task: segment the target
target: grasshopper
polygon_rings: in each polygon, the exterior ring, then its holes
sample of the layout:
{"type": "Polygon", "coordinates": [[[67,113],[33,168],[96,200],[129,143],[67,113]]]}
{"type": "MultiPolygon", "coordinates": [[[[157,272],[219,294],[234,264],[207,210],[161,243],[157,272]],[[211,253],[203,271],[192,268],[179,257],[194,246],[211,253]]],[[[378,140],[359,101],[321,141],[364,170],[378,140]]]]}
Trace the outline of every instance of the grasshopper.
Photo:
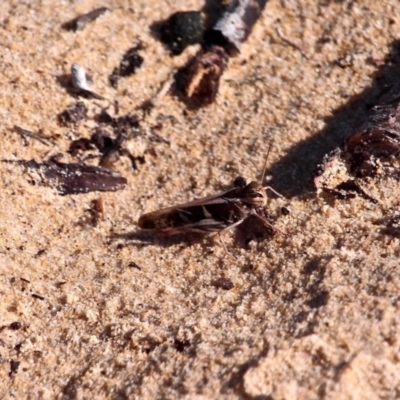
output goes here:
{"type": "Polygon", "coordinates": [[[138,226],[143,229],[150,230],[154,230],[162,234],[169,235],[192,233],[199,233],[204,234],[215,233],[219,235],[225,250],[227,250],[221,236],[222,233],[239,225],[250,217],[254,217],[260,221],[265,227],[275,232],[276,230],[268,219],[265,209],[268,199],[266,191],[269,190],[280,197],[283,197],[269,186],[263,186],[262,182],[264,178],[265,168],[264,169],[261,182],[253,181],[247,184],[243,178],[237,178],[235,186],[227,191],[181,204],[165,208],[141,215],[138,222],[138,226]]]}

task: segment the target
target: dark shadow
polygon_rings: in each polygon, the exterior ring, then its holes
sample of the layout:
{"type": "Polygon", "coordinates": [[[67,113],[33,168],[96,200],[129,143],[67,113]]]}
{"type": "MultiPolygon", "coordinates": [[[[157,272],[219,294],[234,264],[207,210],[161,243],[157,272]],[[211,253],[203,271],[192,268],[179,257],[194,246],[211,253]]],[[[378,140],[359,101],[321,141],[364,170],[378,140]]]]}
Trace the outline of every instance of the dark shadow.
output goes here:
{"type": "MultiPolygon", "coordinates": [[[[250,242],[255,241],[259,243],[268,240],[272,240],[275,235],[280,233],[274,231],[272,227],[270,228],[265,227],[256,217],[250,216],[238,226],[235,230],[233,234],[233,242],[235,246],[240,248],[249,249],[250,242]]],[[[272,226],[273,222],[274,221],[270,221],[272,226]]]]}
{"type": "Polygon", "coordinates": [[[324,156],[342,144],[347,137],[366,119],[370,109],[378,101],[380,96],[384,94],[396,84],[400,84],[400,40],[396,40],[390,45],[390,50],[383,63],[374,74],[371,84],[360,93],[354,96],[345,104],[333,111],[331,115],[326,117],[326,127],[316,135],[297,144],[290,149],[287,154],[269,168],[267,173],[273,176],[272,187],[286,197],[294,197],[315,190],[312,180],[318,166],[322,161],[324,156]]]}
{"type": "Polygon", "coordinates": [[[61,74],[56,76],[56,80],[58,84],[62,87],[67,90],[70,88],[73,88],[72,82],[72,78],[71,73],[67,73],[65,74],[61,74]]]}
{"type": "Polygon", "coordinates": [[[66,74],[61,74],[56,76],[56,80],[59,85],[66,90],[68,94],[75,98],[79,98],[80,96],[76,88],[75,89],[72,83],[72,77],[70,73],[66,74]]]}
{"type": "MultiPolygon", "coordinates": [[[[204,234],[192,232],[170,235],[154,230],[143,230],[139,229],[136,231],[121,233],[113,233],[108,236],[109,243],[118,242],[118,247],[132,246],[141,247],[149,245],[155,245],[166,248],[172,246],[181,244],[189,246],[193,244],[201,244],[205,253],[211,253],[216,246],[223,246],[217,234],[204,234]]],[[[274,235],[279,233],[273,231],[274,228],[268,229],[259,221],[254,217],[250,216],[241,224],[237,227],[233,228],[233,233],[229,230],[221,235],[224,242],[226,235],[232,235],[232,245],[225,244],[229,253],[236,248],[242,248],[246,249],[251,241],[255,240],[259,242],[266,240],[270,240],[274,235]]]]}
{"type": "MultiPolygon", "coordinates": [[[[68,94],[77,99],[81,97],[88,99],[96,99],[103,100],[104,98],[98,95],[94,92],[90,90],[78,89],[73,86],[72,79],[72,74],[62,74],[56,76],[56,80],[58,84],[66,90],[68,94]]],[[[91,82],[92,78],[88,75],[87,76],[88,81],[91,82]]]]}
{"type": "MultiPolygon", "coordinates": [[[[221,390],[221,394],[225,394],[229,393],[233,390],[238,398],[248,398],[244,389],[243,385],[244,375],[252,368],[256,367],[260,361],[268,355],[269,349],[267,345],[259,354],[247,361],[241,364],[236,366],[231,370],[230,375],[227,380],[223,383],[221,390]]],[[[257,396],[258,399],[267,400],[272,399],[268,396],[257,396]]]]}
{"type": "Polygon", "coordinates": [[[143,230],[139,229],[136,231],[121,233],[112,233],[108,238],[110,243],[118,241],[118,246],[123,247],[131,245],[133,246],[142,247],[148,245],[155,245],[166,248],[171,246],[180,244],[185,245],[189,245],[202,242],[204,247],[209,249],[218,244],[217,243],[212,236],[206,234],[194,233],[180,234],[168,235],[164,233],[158,232],[155,230],[143,230]]]}
{"type": "Polygon", "coordinates": [[[381,227],[380,232],[382,235],[386,235],[394,237],[400,237],[400,214],[396,212],[392,213],[392,214],[376,220],[374,221],[374,225],[377,225],[381,227]]]}

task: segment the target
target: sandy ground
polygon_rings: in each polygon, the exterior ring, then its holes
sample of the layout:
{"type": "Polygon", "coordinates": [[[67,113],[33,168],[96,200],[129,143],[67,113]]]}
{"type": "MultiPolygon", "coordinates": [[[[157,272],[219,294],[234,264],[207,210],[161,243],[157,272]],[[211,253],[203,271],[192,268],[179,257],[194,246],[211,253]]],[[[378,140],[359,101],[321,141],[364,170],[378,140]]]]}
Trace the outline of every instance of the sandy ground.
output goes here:
{"type": "Polygon", "coordinates": [[[209,399],[224,398],[269,399],[392,399],[400,397],[400,321],[399,232],[388,228],[399,209],[400,184],[390,177],[364,183],[378,204],[359,197],[343,201],[315,193],[310,179],[322,156],[340,144],[362,118],[382,86],[400,78],[400,4],[397,0],[329,1],[270,1],[239,56],[232,59],[222,78],[217,102],[199,110],[189,109],[175,96],[166,94],[147,115],[137,108],[153,96],[166,81],[199,50],[195,45],[176,58],[152,35],[149,26],[179,10],[201,10],[203,1],[48,1],[6,1],[0,2],[1,84],[1,160],[45,160],[57,153],[72,162],[67,150],[72,139],[91,136],[93,117],[75,128],[61,127],[56,116],[76,100],[61,83],[75,61],[94,77],[93,88],[107,100],[85,100],[91,118],[118,99],[121,114],[138,113],[143,133],[131,145],[135,153],[146,157],[135,171],[123,156],[114,167],[129,180],[124,191],[61,196],[55,190],[40,184],[34,173],[14,163],[1,163],[0,212],[0,376],[0,397],[7,399],[171,398],[209,399]],[[162,238],[132,234],[128,239],[109,240],[111,235],[137,232],[137,218],[145,212],[223,191],[237,175],[259,180],[270,142],[275,144],[268,160],[267,181],[286,198],[271,197],[268,209],[278,229],[286,233],[268,237],[259,226],[251,222],[224,237],[231,256],[227,256],[216,237],[162,238]],[[135,41],[142,40],[144,63],[135,75],[120,80],[117,91],[108,84],[108,76],[135,41]],[[113,9],[78,33],[61,29],[63,23],[100,5],[113,9]],[[53,137],[54,146],[23,138],[13,129],[15,125],[53,137]],[[88,210],[92,201],[101,197],[105,204],[105,218],[94,227],[88,210]],[[222,277],[235,285],[230,291],[218,286],[222,277]],[[167,139],[169,143],[153,141],[152,131],[167,139]],[[290,209],[290,215],[280,213],[283,206],[290,209]]]}

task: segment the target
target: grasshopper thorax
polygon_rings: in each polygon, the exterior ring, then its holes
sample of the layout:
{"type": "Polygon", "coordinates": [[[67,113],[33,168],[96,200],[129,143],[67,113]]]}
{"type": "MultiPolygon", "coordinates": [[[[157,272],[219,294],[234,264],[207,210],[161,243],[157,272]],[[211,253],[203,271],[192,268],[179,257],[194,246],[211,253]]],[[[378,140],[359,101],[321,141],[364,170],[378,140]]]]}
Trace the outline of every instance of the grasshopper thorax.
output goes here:
{"type": "Polygon", "coordinates": [[[252,181],[243,189],[244,191],[243,201],[248,204],[256,208],[261,208],[266,206],[267,200],[267,196],[266,192],[264,188],[260,183],[256,181],[252,181]]]}

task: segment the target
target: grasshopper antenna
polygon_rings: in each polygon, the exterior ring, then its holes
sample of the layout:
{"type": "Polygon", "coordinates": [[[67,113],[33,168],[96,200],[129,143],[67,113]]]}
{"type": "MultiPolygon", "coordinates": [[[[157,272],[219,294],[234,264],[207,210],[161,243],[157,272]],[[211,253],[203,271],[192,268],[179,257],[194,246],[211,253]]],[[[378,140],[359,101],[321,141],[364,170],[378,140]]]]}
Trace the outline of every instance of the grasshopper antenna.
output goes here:
{"type": "MultiPolygon", "coordinates": [[[[261,185],[263,184],[265,177],[267,165],[268,158],[271,150],[273,146],[273,143],[271,143],[268,149],[265,160],[264,164],[263,171],[261,179],[261,185]]],[[[264,188],[265,190],[269,190],[276,195],[281,198],[284,198],[284,196],[275,190],[270,186],[265,186],[264,188]]]]}
{"type": "Polygon", "coordinates": [[[261,185],[263,184],[265,177],[267,165],[268,158],[271,150],[273,146],[273,144],[271,143],[268,149],[265,160],[263,168],[263,170],[261,178],[261,185]]]}

